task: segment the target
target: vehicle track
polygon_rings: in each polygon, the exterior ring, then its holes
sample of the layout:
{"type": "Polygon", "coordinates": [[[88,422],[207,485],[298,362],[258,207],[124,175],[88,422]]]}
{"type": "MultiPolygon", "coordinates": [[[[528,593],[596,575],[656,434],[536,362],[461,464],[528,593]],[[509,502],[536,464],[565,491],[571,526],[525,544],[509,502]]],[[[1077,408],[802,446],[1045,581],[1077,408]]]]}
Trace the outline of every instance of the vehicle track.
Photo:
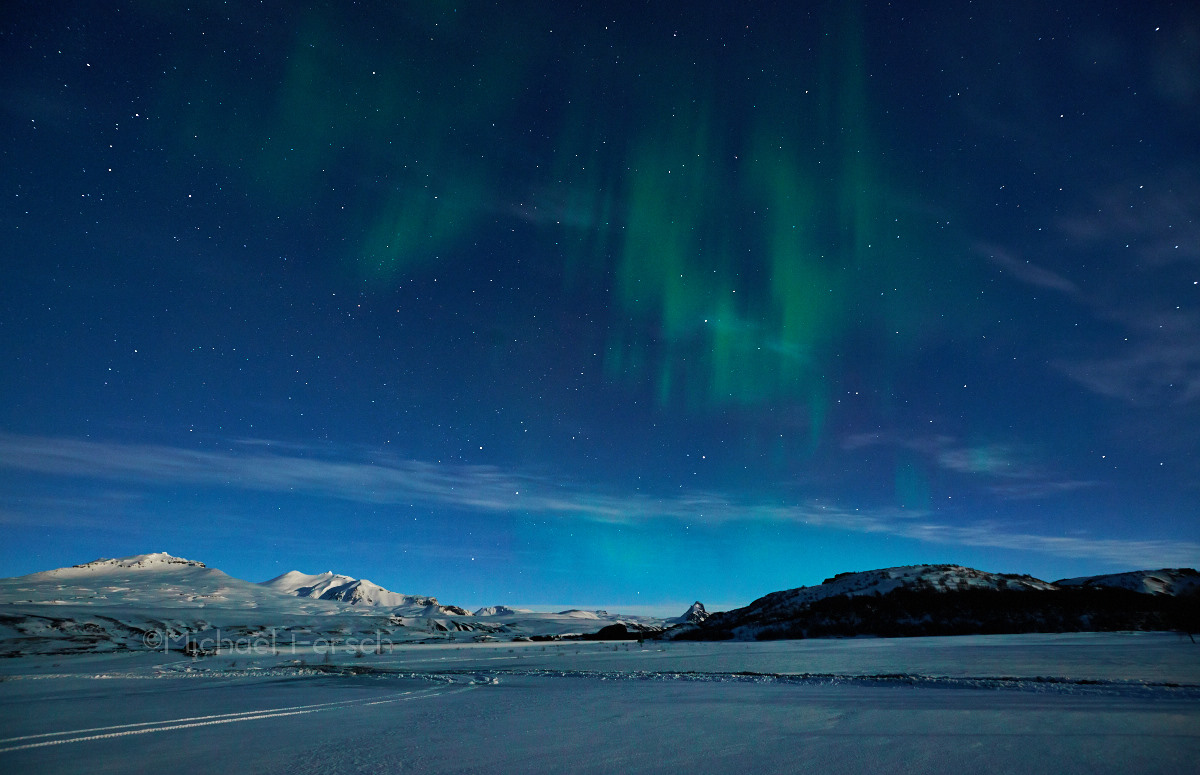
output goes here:
{"type": "Polygon", "coordinates": [[[468,691],[477,687],[469,685],[441,686],[400,692],[392,696],[364,698],[296,706],[289,706],[226,714],[219,714],[62,731],[0,739],[0,753],[67,744],[200,727],[316,713],[355,707],[367,707],[407,701],[421,700],[468,691]]]}

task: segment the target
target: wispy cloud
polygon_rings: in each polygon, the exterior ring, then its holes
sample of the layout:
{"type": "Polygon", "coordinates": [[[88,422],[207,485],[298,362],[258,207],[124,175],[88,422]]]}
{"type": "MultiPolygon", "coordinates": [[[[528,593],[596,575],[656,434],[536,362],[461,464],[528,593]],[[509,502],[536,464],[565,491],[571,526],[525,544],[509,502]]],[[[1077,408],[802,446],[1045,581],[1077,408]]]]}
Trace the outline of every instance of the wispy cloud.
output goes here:
{"type": "Polygon", "coordinates": [[[1177,406],[1200,401],[1200,318],[1193,307],[1179,302],[1195,295],[1195,269],[1200,263],[1200,225],[1193,216],[1200,204],[1200,182],[1191,168],[1177,167],[1147,178],[1142,171],[1131,171],[1125,178],[1090,190],[1090,201],[1060,218],[1057,229],[1084,255],[1108,256],[1107,260],[1117,272],[1100,273],[1088,301],[1098,320],[1125,328],[1126,336],[1115,338],[1096,355],[1059,358],[1053,363],[1059,370],[1093,392],[1140,406],[1177,406]]]}
{"type": "MultiPolygon", "coordinates": [[[[785,523],[901,537],[940,544],[1038,551],[1077,558],[1090,558],[1126,565],[1155,566],[1196,564],[1200,559],[1200,544],[1194,542],[1125,540],[1050,536],[1008,532],[1003,525],[949,525],[928,520],[929,514],[895,509],[860,510],[814,500],[802,503],[751,501],[713,492],[694,492],[663,498],[596,492],[577,484],[485,466],[452,466],[389,458],[367,461],[320,459],[291,454],[180,449],[175,447],[0,434],[0,467],[51,476],[163,486],[191,484],[220,488],[315,495],[368,504],[424,503],[450,506],[480,512],[520,512],[616,523],[668,520],[715,524],[755,521],[785,523]]],[[[911,443],[936,454],[943,465],[990,472],[1000,466],[1002,448],[989,448],[983,456],[963,455],[946,437],[933,437],[911,443]]],[[[1044,487],[1054,485],[1008,476],[1009,486],[1044,487]]],[[[891,443],[876,435],[850,440],[850,444],[891,443]]],[[[17,519],[10,509],[0,523],[17,519]]]]}
{"type": "MultiPolygon", "coordinates": [[[[0,466],[56,476],[110,479],[154,484],[195,484],[274,492],[315,494],[368,503],[396,503],[427,500],[476,508],[499,510],[526,508],[522,488],[528,502],[538,481],[485,466],[446,466],[411,460],[381,458],[377,461],[333,460],[301,455],[295,445],[281,453],[260,451],[244,452],[196,450],[172,447],[0,434],[0,466]]],[[[541,494],[543,505],[558,500],[551,494],[541,494]]],[[[239,441],[239,446],[256,446],[264,451],[272,445],[249,445],[239,441]]],[[[583,506],[588,509],[604,512],[603,505],[583,506]]]]}
{"type": "Polygon", "coordinates": [[[1109,314],[1110,318],[1130,328],[1130,341],[1112,353],[1098,358],[1059,361],[1055,365],[1065,374],[1101,395],[1128,401],[1139,406],[1162,405],[1184,405],[1200,400],[1200,318],[1190,311],[1173,311],[1109,314]]]}
{"type": "Polygon", "coordinates": [[[1142,169],[1123,171],[1109,183],[1082,188],[1077,198],[1054,223],[1059,239],[1042,249],[1062,252],[1058,264],[1073,266],[1084,287],[1042,263],[1026,259],[1026,250],[979,240],[972,247],[1002,272],[1031,287],[1059,292],[1080,305],[1100,325],[1083,327],[1055,338],[1058,354],[1049,360],[1053,368],[1096,394],[1142,406],[1179,406],[1200,401],[1200,316],[1184,302],[1195,295],[1196,267],[1200,265],[1200,224],[1193,215],[1200,206],[1200,184],[1193,169],[1181,165],[1148,177],[1142,169]],[[1109,331],[1114,325],[1123,331],[1118,337],[1109,331]]]}
{"type": "Polygon", "coordinates": [[[1098,482],[1090,480],[1066,479],[1056,480],[1033,480],[998,482],[988,485],[988,490],[998,496],[1012,500],[1024,500],[1037,499],[1079,491],[1096,487],[1098,482]]]}
{"type": "Polygon", "coordinates": [[[935,456],[938,464],[943,468],[964,473],[980,474],[1009,479],[1027,479],[1040,477],[1042,473],[1018,455],[1011,446],[999,444],[985,444],[985,445],[943,448],[937,451],[935,456]]]}
{"type": "Polygon", "coordinates": [[[1032,286],[1055,290],[1076,298],[1081,294],[1078,286],[1067,278],[1044,267],[1026,260],[1021,260],[999,246],[988,244],[978,244],[975,249],[992,263],[1019,281],[1032,286]]]}
{"type": "Polygon", "coordinates": [[[903,533],[906,537],[938,543],[1021,551],[1033,551],[1065,557],[1091,559],[1131,568],[1153,568],[1194,566],[1200,556],[1200,543],[1183,541],[1106,539],[1083,536],[1051,536],[1028,533],[1008,532],[995,525],[965,526],[952,526],[932,524],[914,524],[903,533]]]}
{"type": "Polygon", "coordinates": [[[1113,245],[1126,246],[1141,264],[1150,268],[1200,261],[1200,225],[1194,215],[1200,208],[1200,188],[1193,168],[1181,166],[1152,176],[1136,171],[1110,185],[1090,187],[1087,205],[1060,217],[1057,226],[1062,233],[1087,247],[1104,249],[1113,245]]]}
{"type": "Polygon", "coordinates": [[[1064,361],[1057,364],[1064,373],[1096,393],[1113,398],[1126,400],[1141,407],[1160,404],[1175,405],[1190,403],[1200,398],[1200,344],[1172,345],[1159,344],[1106,358],[1082,361],[1064,361]]]}
{"type": "Polygon", "coordinates": [[[878,432],[869,434],[857,434],[849,436],[841,442],[843,449],[852,450],[875,446],[899,447],[915,452],[929,461],[930,465],[946,470],[979,477],[985,490],[1005,499],[1020,500],[1043,497],[1095,487],[1097,482],[1058,477],[1049,469],[1038,462],[1032,453],[1014,445],[994,443],[967,446],[951,436],[935,435],[906,437],[896,433],[878,432]]]}

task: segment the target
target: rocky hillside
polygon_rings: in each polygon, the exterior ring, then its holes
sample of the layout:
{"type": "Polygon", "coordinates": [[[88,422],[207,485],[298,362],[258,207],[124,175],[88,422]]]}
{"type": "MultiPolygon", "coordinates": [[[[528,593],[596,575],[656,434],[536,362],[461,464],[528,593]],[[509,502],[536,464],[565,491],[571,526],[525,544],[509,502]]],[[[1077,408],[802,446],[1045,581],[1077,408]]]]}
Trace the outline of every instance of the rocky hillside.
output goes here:
{"type": "MultiPolygon", "coordinates": [[[[922,565],[840,574],[819,585],[771,593],[742,608],[713,614],[701,622],[680,625],[669,632],[668,638],[697,640],[806,638],[867,635],[884,636],[908,636],[1126,630],[1198,630],[1196,587],[1184,584],[1154,586],[1150,595],[1138,584],[1090,583],[1084,578],[1056,584],[1023,575],[997,574],[954,565],[922,565]],[[1167,589],[1181,589],[1180,594],[1168,594],[1167,589]]],[[[1186,570],[1170,572],[1185,577],[1186,570]]],[[[1137,573],[1164,575],[1165,571],[1137,573]]]]}

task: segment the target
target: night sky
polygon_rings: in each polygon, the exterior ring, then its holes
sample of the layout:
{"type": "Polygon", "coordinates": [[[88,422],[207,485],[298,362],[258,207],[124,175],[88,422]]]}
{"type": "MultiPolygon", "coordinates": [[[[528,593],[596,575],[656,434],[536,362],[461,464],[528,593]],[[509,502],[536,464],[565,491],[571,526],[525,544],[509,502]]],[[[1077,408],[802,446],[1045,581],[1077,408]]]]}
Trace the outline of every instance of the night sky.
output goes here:
{"type": "Polygon", "coordinates": [[[493,2],[7,2],[0,14],[0,575],[11,576],[111,556],[167,550],[257,582],[291,569],[339,572],[460,605],[597,606],[678,613],[696,598],[716,609],[847,571],[932,561],[1048,577],[1200,564],[1200,9],[1191,3],[493,2]]]}

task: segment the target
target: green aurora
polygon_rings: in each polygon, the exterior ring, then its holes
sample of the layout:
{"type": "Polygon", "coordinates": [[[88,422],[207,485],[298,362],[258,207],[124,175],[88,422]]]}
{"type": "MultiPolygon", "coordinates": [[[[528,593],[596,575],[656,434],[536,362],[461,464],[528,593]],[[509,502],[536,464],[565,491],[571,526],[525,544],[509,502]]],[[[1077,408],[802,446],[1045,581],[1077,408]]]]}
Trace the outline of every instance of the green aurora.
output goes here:
{"type": "Polygon", "coordinates": [[[340,212],[330,218],[344,248],[342,260],[373,288],[456,261],[462,251],[518,224],[533,224],[558,251],[564,292],[600,292],[610,296],[604,368],[611,380],[648,384],[661,405],[693,408],[791,401],[807,408],[815,448],[832,394],[839,389],[838,356],[855,330],[888,330],[894,358],[920,342],[928,325],[944,329],[948,313],[961,333],[964,310],[949,310],[954,295],[935,292],[968,269],[949,254],[931,224],[906,212],[903,173],[878,151],[860,20],[841,3],[830,3],[790,29],[779,30],[750,54],[731,39],[706,63],[655,24],[615,45],[600,18],[535,22],[479,7],[398,5],[388,23],[365,26],[314,3],[283,29],[275,45],[257,52],[267,82],[241,82],[222,73],[220,60],[189,62],[170,71],[164,92],[194,94],[183,139],[240,171],[276,200],[281,214],[340,212]],[[371,181],[347,186],[340,171],[351,166],[371,170],[371,181]],[[569,87],[554,68],[572,52],[604,52],[570,59],[569,87]],[[469,28],[457,20],[476,12],[497,18],[469,28]],[[498,141],[515,135],[529,138],[522,145],[498,141]]]}

